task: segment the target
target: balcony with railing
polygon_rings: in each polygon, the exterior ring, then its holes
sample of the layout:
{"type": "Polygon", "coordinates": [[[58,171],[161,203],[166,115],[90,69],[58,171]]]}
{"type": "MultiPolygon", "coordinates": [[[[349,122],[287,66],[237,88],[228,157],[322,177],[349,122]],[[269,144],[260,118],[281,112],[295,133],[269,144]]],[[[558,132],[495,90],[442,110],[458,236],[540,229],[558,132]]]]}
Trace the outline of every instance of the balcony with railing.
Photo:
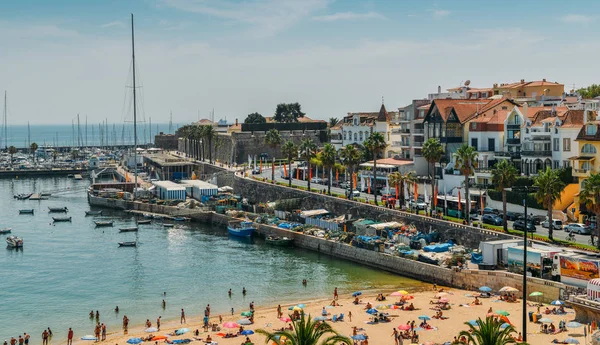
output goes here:
{"type": "Polygon", "coordinates": [[[422,148],[421,147],[423,146],[424,142],[425,141],[421,139],[423,138],[419,138],[422,140],[416,140],[415,138],[414,143],[414,147],[422,148]]]}
{"type": "Polygon", "coordinates": [[[542,129],[540,130],[532,130],[530,133],[531,139],[534,140],[550,140],[550,137],[551,133],[550,129],[542,129]]]}
{"type": "Polygon", "coordinates": [[[520,139],[521,138],[511,138],[507,139],[507,144],[510,145],[519,145],[521,144],[520,139]]]}
{"type": "Polygon", "coordinates": [[[507,124],[507,130],[518,130],[522,127],[521,126],[520,124],[507,124]]]}
{"type": "Polygon", "coordinates": [[[519,159],[521,155],[521,152],[519,151],[514,152],[506,151],[495,151],[494,154],[495,157],[506,158],[519,159]]]}
{"type": "Polygon", "coordinates": [[[395,148],[399,148],[402,147],[402,142],[400,141],[392,141],[391,146],[391,147],[395,148]]]}
{"type": "Polygon", "coordinates": [[[522,150],[521,153],[522,156],[527,156],[529,157],[534,156],[538,156],[551,157],[552,155],[552,151],[550,150],[522,150]]]}
{"type": "Polygon", "coordinates": [[[572,175],[575,177],[587,178],[589,177],[591,172],[595,172],[593,171],[595,170],[590,167],[582,167],[584,168],[574,169],[572,171],[572,175]]]}

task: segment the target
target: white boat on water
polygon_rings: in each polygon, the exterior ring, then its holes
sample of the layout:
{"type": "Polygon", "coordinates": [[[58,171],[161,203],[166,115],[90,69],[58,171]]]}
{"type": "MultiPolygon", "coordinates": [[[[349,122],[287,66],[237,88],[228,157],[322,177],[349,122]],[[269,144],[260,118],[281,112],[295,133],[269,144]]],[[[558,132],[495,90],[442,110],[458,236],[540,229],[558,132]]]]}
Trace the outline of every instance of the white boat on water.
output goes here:
{"type": "Polygon", "coordinates": [[[19,238],[21,237],[13,236],[8,236],[6,239],[6,241],[9,247],[14,248],[24,247],[23,246],[23,239],[19,238]]]}

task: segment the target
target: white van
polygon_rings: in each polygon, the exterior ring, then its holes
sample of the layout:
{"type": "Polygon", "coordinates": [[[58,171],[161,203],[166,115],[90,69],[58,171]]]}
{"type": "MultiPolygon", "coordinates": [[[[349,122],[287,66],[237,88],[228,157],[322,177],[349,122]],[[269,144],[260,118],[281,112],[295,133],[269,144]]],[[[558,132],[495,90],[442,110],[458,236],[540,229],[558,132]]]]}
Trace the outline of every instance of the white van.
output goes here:
{"type": "MultiPolygon", "coordinates": [[[[558,230],[559,230],[563,229],[563,225],[562,221],[557,219],[553,219],[552,222],[553,229],[558,230]]],[[[541,226],[544,228],[549,228],[549,222],[547,218],[546,220],[542,222],[541,226]]]]}

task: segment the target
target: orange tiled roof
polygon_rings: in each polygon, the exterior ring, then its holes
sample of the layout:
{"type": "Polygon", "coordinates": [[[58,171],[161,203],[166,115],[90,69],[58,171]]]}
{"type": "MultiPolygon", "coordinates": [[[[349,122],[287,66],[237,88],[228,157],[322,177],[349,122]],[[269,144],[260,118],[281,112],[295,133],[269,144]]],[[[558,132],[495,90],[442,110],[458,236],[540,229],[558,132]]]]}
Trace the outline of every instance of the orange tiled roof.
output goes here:
{"type": "Polygon", "coordinates": [[[437,99],[432,102],[432,107],[435,103],[435,106],[441,115],[444,122],[446,122],[453,111],[456,114],[460,122],[463,123],[473,114],[480,108],[484,105],[487,104],[488,100],[479,100],[457,99],[437,99]]]}
{"type": "Polygon", "coordinates": [[[517,82],[502,84],[498,84],[497,88],[513,88],[526,87],[524,86],[531,87],[537,86],[556,85],[564,85],[557,82],[552,82],[541,80],[539,81],[530,81],[528,82],[526,81],[522,83],[521,82],[517,82]]]}
{"type": "Polygon", "coordinates": [[[472,123],[476,123],[497,124],[504,124],[505,121],[507,117],[510,112],[510,110],[498,110],[494,112],[490,111],[485,113],[470,121],[468,122],[472,123]]]}

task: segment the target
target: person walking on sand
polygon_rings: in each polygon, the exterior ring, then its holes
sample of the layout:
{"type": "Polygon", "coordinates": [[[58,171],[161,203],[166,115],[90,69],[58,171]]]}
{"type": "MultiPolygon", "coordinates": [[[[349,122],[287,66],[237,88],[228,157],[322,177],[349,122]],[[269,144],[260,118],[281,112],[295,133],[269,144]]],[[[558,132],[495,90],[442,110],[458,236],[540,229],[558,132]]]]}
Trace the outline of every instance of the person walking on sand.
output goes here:
{"type": "Polygon", "coordinates": [[[103,322],[101,325],[102,341],[106,340],[106,336],[107,332],[106,326],[103,322]]]}
{"type": "Polygon", "coordinates": [[[181,309],[181,313],[180,322],[181,324],[186,323],[185,313],[183,308],[181,309]]]}
{"type": "Polygon", "coordinates": [[[94,331],[94,334],[96,338],[96,342],[98,342],[100,340],[100,336],[101,328],[99,324],[96,324],[94,331]]]}
{"type": "Polygon", "coordinates": [[[43,340],[42,344],[44,345],[48,345],[48,339],[49,335],[47,330],[45,329],[42,334],[42,342],[43,340]]]}
{"type": "Polygon", "coordinates": [[[396,328],[393,328],[393,331],[392,336],[394,339],[395,345],[398,345],[398,332],[396,328]]]}
{"type": "Polygon", "coordinates": [[[282,310],[281,305],[278,305],[277,310],[277,318],[281,318],[282,316],[282,310]]]}
{"type": "Polygon", "coordinates": [[[336,286],[334,289],[334,300],[338,300],[339,296],[338,295],[338,291],[336,286]]]}
{"type": "Polygon", "coordinates": [[[349,321],[352,322],[352,314],[350,310],[348,313],[348,315],[349,321]]]}
{"type": "Polygon", "coordinates": [[[157,319],[156,323],[157,327],[157,328],[160,332],[161,322],[161,317],[160,315],[157,319]]]}
{"type": "Polygon", "coordinates": [[[25,345],[29,345],[30,335],[26,333],[24,333],[24,343],[25,345]]]}
{"type": "Polygon", "coordinates": [[[73,328],[69,328],[68,334],[67,345],[72,345],[73,337],[74,333],[72,329],[73,328]]]}

